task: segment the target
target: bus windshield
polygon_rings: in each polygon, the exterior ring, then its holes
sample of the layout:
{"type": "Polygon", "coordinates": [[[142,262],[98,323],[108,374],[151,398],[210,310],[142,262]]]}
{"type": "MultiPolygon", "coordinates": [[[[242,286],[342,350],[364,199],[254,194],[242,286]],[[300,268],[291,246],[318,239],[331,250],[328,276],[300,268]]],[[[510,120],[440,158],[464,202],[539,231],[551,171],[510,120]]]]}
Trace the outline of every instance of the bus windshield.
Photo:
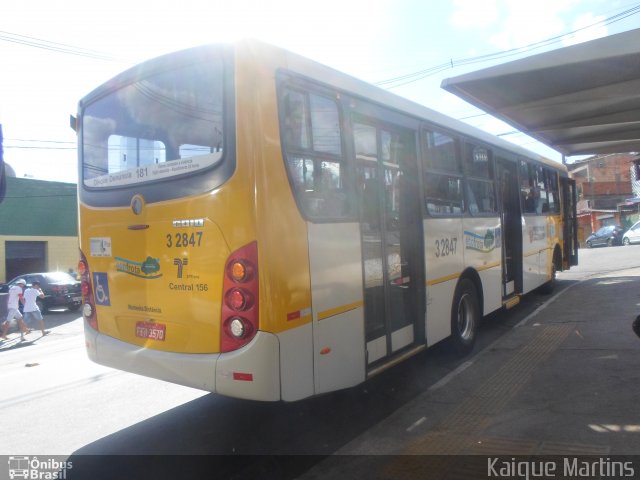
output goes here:
{"type": "Polygon", "coordinates": [[[86,107],[82,121],[82,169],[84,186],[91,188],[104,188],[125,187],[140,183],[168,179],[197,172],[220,163],[223,155],[223,62],[220,56],[217,61],[211,60],[168,70],[141,78],[101,97],[86,107]]]}

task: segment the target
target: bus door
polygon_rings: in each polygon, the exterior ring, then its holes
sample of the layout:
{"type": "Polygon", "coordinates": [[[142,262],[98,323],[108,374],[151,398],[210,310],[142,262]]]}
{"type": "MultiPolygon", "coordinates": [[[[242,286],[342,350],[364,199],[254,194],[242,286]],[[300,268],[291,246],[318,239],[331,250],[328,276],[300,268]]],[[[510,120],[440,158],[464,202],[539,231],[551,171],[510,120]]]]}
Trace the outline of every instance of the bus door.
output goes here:
{"type": "Polygon", "coordinates": [[[354,119],[353,131],[355,147],[357,188],[360,217],[367,366],[375,369],[375,364],[415,343],[424,343],[424,310],[422,297],[424,293],[424,267],[422,243],[422,219],[418,183],[415,131],[397,127],[380,126],[364,119],[354,119]]]}
{"type": "Polygon", "coordinates": [[[563,250],[563,269],[567,269],[578,264],[577,218],[576,191],[576,184],[575,180],[565,177],[561,177],[561,188],[563,220],[563,237],[564,241],[563,250]]]}
{"type": "Polygon", "coordinates": [[[522,260],[523,256],[522,245],[522,225],[517,162],[497,157],[497,173],[500,207],[502,234],[502,257],[503,299],[522,293],[523,287],[522,260]]]}

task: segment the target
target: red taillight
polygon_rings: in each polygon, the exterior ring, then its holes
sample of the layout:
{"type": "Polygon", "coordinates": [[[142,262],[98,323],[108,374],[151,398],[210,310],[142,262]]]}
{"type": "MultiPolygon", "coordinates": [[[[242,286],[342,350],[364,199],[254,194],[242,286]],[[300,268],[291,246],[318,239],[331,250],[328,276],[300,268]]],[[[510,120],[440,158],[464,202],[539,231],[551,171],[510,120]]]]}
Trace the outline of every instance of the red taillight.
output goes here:
{"type": "Polygon", "coordinates": [[[235,350],[249,343],[258,331],[259,324],[258,295],[258,266],[257,243],[253,242],[232,253],[227,260],[223,285],[223,292],[220,351],[225,352],[235,350]]]}
{"type": "Polygon", "coordinates": [[[98,330],[98,324],[94,298],[91,283],[91,277],[86,258],[81,250],[80,253],[80,260],[78,264],[78,272],[80,276],[81,288],[83,300],[83,316],[90,326],[96,330],[98,330]]]}
{"type": "Polygon", "coordinates": [[[225,301],[227,306],[233,310],[238,311],[242,311],[247,310],[252,307],[253,299],[253,295],[247,290],[243,288],[233,288],[228,291],[225,297],[225,301]]]}

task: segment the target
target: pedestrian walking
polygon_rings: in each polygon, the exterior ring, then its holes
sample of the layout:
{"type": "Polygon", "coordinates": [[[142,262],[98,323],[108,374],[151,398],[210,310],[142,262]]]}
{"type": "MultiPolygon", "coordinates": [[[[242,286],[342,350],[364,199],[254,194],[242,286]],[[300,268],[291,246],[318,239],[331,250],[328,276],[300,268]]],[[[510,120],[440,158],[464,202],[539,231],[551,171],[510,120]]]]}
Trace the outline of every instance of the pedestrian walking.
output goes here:
{"type": "Polygon", "coordinates": [[[19,279],[9,290],[9,292],[7,304],[8,312],[6,320],[2,323],[2,330],[0,334],[0,338],[7,339],[7,335],[12,320],[17,319],[21,334],[21,340],[24,340],[24,335],[29,333],[28,329],[23,319],[23,317],[19,309],[19,305],[23,300],[23,290],[26,285],[26,281],[23,279],[19,279]]]}
{"type": "Polygon", "coordinates": [[[45,329],[43,316],[37,303],[37,298],[44,298],[45,296],[40,286],[40,281],[33,281],[31,286],[24,291],[24,319],[27,324],[31,324],[35,321],[38,325],[38,327],[41,331],[43,336],[47,335],[50,332],[45,329]]]}

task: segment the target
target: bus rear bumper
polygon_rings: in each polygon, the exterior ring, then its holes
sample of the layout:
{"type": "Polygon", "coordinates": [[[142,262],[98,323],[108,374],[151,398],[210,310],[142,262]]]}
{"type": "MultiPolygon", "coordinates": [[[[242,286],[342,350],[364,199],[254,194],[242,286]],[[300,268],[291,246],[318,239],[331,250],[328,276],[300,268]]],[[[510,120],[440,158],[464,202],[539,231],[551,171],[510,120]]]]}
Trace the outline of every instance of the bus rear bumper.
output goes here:
{"type": "Polygon", "coordinates": [[[100,333],[89,326],[85,321],[84,327],[86,348],[89,358],[96,363],[121,370],[207,391],[238,398],[267,401],[280,401],[279,344],[277,336],[259,331],[250,344],[236,351],[222,354],[191,354],[161,351],[143,348],[100,333]]]}

